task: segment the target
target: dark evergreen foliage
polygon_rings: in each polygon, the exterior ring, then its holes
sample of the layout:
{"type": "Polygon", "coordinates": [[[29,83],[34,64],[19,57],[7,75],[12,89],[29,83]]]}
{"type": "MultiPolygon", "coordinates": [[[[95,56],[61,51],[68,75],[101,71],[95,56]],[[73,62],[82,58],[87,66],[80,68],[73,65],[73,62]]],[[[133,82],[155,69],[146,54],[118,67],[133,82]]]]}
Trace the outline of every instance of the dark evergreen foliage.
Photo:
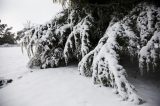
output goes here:
{"type": "Polygon", "coordinates": [[[7,27],[7,24],[1,24],[1,19],[0,22],[0,45],[7,43],[10,44],[15,44],[16,42],[16,40],[14,38],[14,33],[11,32],[12,27],[7,27]]]}

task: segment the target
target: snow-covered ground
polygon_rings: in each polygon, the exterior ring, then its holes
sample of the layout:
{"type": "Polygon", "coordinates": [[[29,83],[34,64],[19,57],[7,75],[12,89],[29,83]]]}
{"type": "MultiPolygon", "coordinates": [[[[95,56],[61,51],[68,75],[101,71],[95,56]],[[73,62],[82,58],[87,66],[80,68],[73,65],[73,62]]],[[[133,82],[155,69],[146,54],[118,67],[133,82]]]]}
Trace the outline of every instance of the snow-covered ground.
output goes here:
{"type": "MultiPolygon", "coordinates": [[[[91,79],[79,75],[76,65],[51,69],[45,69],[41,70],[37,69],[32,70],[26,68],[26,64],[28,60],[26,56],[22,55],[20,47],[13,47],[1,48],[0,46],[0,77],[7,78],[12,78],[13,82],[0,90],[0,106],[135,106],[134,104],[127,102],[121,101],[119,97],[113,93],[111,88],[101,87],[93,85],[91,79]]],[[[160,85],[154,84],[149,81],[141,80],[137,79],[133,82],[133,78],[130,78],[131,82],[136,86],[139,95],[147,101],[140,106],[160,106],[160,85]]]]}
{"type": "Polygon", "coordinates": [[[15,77],[13,78],[15,78],[20,75],[23,74],[23,73],[28,71],[27,67],[26,66],[27,60],[28,62],[28,57],[24,56],[21,51],[21,48],[19,47],[14,46],[16,47],[0,47],[0,77],[11,78],[15,77]]]}

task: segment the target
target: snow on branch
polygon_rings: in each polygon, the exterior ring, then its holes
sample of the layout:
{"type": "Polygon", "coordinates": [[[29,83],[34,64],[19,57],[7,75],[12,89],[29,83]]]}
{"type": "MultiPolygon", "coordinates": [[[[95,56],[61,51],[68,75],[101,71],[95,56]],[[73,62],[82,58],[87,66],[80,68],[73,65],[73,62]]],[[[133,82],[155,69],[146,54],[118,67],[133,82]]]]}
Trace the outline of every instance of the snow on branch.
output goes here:
{"type": "Polygon", "coordinates": [[[73,27],[73,30],[70,34],[65,45],[64,51],[64,55],[66,64],[68,63],[69,58],[75,54],[79,61],[82,57],[83,57],[90,51],[90,47],[91,47],[89,39],[90,35],[89,31],[91,30],[92,24],[91,22],[93,22],[93,17],[91,15],[87,15],[85,18],[80,21],[77,25],[73,27]]]}
{"type": "Polygon", "coordinates": [[[119,62],[122,54],[123,55],[130,56],[130,60],[137,58],[139,63],[139,69],[140,67],[142,73],[146,71],[160,71],[160,60],[160,50],[159,48],[160,44],[159,39],[160,41],[160,23],[159,25],[160,19],[160,8],[150,5],[146,3],[141,3],[143,4],[140,4],[131,11],[129,15],[128,15],[122,20],[116,23],[110,23],[110,25],[106,31],[103,38],[102,37],[98,44],[96,48],[83,57],[78,66],[80,73],[85,76],[92,76],[93,82],[96,84],[101,84],[105,86],[109,86],[114,88],[116,93],[117,93],[125,100],[133,101],[133,102],[138,104],[142,103],[142,99],[137,95],[133,86],[128,82],[126,78],[127,78],[126,72],[122,65],[121,66],[119,62]]]}
{"type": "Polygon", "coordinates": [[[25,32],[25,36],[21,39],[21,43],[22,47],[25,47],[27,51],[29,57],[31,57],[30,62],[29,60],[28,66],[31,67],[37,66],[42,68],[53,67],[59,66],[59,65],[63,59],[63,49],[65,41],[65,37],[67,37],[70,32],[70,30],[72,26],[73,25],[66,22],[68,19],[68,15],[67,10],[64,11],[58,14],[57,15],[54,19],[47,23],[46,24],[37,26],[30,29],[25,32]]]}

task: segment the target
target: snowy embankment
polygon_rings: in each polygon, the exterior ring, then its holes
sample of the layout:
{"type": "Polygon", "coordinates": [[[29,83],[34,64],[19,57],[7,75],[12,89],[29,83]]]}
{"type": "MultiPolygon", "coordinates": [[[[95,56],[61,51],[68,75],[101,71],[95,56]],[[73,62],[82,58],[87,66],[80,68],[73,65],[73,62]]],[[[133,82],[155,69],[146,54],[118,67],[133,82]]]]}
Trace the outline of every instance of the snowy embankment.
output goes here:
{"type": "MultiPolygon", "coordinates": [[[[134,106],[134,103],[125,102],[121,101],[119,97],[113,93],[111,88],[95,86],[91,83],[91,79],[86,77],[80,76],[78,71],[77,66],[62,67],[58,68],[38,70],[38,69],[31,70],[26,68],[27,58],[23,56],[21,52],[20,47],[10,47],[6,48],[0,48],[0,77],[7,78],[12,78],[13,82],[0,90],[0,106],[134,106]]],[[[160,106],[160,100],[159,102],[160,94],[160,86],[157,86],[157,84],[154,84],[149,81],[142,80],[130,78],[131,82],[135,85],[138,91],[138,92],[146,102],[140,106],[160,106]]]]}

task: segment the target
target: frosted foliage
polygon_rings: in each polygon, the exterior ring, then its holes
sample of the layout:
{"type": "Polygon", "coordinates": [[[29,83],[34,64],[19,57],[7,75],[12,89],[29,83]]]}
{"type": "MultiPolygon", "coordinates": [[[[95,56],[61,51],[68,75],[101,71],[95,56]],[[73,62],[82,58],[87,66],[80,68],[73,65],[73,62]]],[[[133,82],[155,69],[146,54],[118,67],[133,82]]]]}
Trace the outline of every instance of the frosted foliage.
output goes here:
{"type": "MultiPolygon", "coordinates": [[[[144,25],[146,25],[146,28],[142,28],[141,31],[142,34],[140,34],[141,38],[141,41],[145,42],[143,43],[145,44],[141,44],[141,48],[139,54],[139,65],[142,75],[147,69],[147,72],[152,71],[160,71],[160,53],[160,22],[160,8],[158,8],[154,6],[146,6],[148,7],[144,8],[145,14],[145,20],[148,22],[144,25]]],[[[141,22],[138,19],[137,22],[138,24],[143,26],[141,22]]]]}
{"type": "Polygon", "coordinates": [[[56,67],[60,65],[62,63],[66,62],[66,64],[70,61],[68,60],[73,58],[72,57],[76,58],[79,60],[89,52],[91,47],[89,39],[90,35],[90,30],[92,26],[93,18],[90,14],[84,12],[83,10],[81,13],[77,10],[71,10],[67,9],[69,10],[64,10],[64,12],[59,13],[54,19],[44,25],[36,26],[25,32],[25,36],[23,37],[21,41],[22,46],[23,48],[24,46],[27,51],[29,57],[31,57],[29,64],[28,63],[29,67],[36,66],[40,66],[41,68],[56,67]]]}
{"type": "Polygon", "coordinates": [[[90,46],[89,36],[90,38],[89,30],[91,29],[92,25],[93,19],[91,15],[87,15],[84,19],[80,20],[82,21],[77,24],[77,25],[73,27],[73,31],[70,34],[65,45],[64,51],[64,55],[66,64],[68,63],[69,58],[70,58],[74,55],[76,55],[77,59],[79,59],[79,60],[87,54],[90,50],[91,44],[90,46]]]}
{"type": "Polygon", "coordinates": [[[27,51],[29,57],[31,58],[28,64],[28,66],[32,68],[32,67],[37,66],[43,68],[51,67],[55,67],[59,66],[59,65],[63,59],[63,46],[65,41],[65,37],[67,37],[68,33],[69,33],[72,26],[72,24],[65,22],[67,23],[63,23],[63,21],[67,21],[67,18],[66,11],[65,11],[58,14],[57,15],[54,19],[55,20],[52,20],[43,25],[36,26],[33,28],[25,32],[25,36],[21,39],[21,44],[23,48],[24,46],[27,51]]]}
{"type": "Polygon", "coordinates": [[[102,37],[98,44],[96,48],[89,53],[83,57],[79,64],[79,70],[82,75],[87,76],[92,76],[93,82],[96,84],[101,84],[105,86],[109,86],[114,88],[116,93],[120,95],[124,100],[128,100],[138,104],[142,103],[142,99],[138,96],[137,95],[135,90],[133,86],[128,82],[126,78],[127,76],[126,72],[122,65],[119,64],[120,59],[122,54],[124,55],[124,54],[129,56],[131,60],[135,58],[139,59],[139,69],[140,67],[142,73],[146,71],[160,71],[160,65],[159,67],[160,61],[160,51],[159,47],[160,43],[159,44],[160,36],[160,8],[144,3],[145,4],[140,4],[130,12],[130,14],[125,17],[124,18],[124,19],[116,23],[110,23],[110,25],[106,31],[103,38],[102,37]]]}

